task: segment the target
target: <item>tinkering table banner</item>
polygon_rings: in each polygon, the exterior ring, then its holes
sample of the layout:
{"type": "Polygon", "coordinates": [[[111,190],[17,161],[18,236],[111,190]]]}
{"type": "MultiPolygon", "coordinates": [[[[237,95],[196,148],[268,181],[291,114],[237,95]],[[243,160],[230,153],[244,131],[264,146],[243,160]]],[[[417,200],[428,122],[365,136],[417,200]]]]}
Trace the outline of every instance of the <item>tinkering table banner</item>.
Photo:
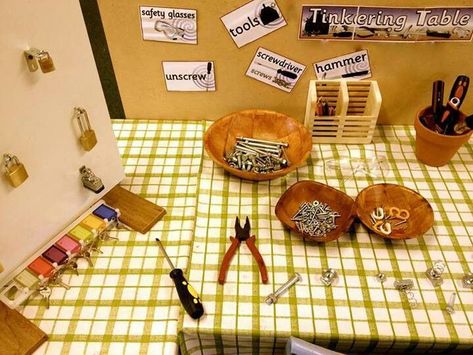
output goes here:
{"type": "Polygon", "coordinates": [[[473,30],[473,7],[445,7],[419,8],[411,7],[407,8],[351,6],[303,5],[302,9],[299,39],[378,41],[410,42],[425,41],[471,41],[473,30]]]}

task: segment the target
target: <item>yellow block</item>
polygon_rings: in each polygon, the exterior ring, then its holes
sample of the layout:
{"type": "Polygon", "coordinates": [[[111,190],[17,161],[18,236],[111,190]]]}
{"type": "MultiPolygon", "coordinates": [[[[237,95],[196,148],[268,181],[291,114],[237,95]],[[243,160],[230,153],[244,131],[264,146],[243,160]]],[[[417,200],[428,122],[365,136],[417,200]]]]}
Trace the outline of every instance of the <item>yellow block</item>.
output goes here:
{"type": "Polygon", "coordinates": [[[27,270],[25,269],[19,274],[15,277],[16,281],[31,289],[33,289],[39,281],[38,277],[37,277],[27,270]]]}
{"type": "Polygon", "coordinates": [[[80,222],[80,224],[90,230],[95,230],[99,233],[105,230],[106,226],[107,226],[106,222],[102,219],[101,219],[96,216],[91,214],[92,215],[88,215],[85,219],[80,222]]]}
{"type": "Polygon", "coordinates": [[[79,224],[75,226],[72,230],[70,230],[67,234],[71,236],[84,241],[93,239],[95,236],[93,232],[79,224]]]}

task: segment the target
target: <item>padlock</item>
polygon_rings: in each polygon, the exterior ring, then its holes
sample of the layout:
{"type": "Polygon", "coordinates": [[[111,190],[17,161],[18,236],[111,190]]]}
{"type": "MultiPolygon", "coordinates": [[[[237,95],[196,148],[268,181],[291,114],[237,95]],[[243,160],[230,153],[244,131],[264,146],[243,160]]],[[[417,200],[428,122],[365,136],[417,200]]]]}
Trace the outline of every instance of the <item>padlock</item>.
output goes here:
{"type": "Polygon", "coordinates": [[[41,69],[43,73],[47,73],[51,72],[55,70],[55,67],[53,61],[51,57],[47,51],[40,51],[40,52],[38,56],[38,62],[41,69]]]}
{"type": "Polygon", "coordinates": [[[4,161],[5,175],[11,186],[16,187],[20,186],[28,177],[28,174],[23,164],[19,162],[18,158],[16,156],[9,154],[3,154],[4,161]]]}
{"type": "Polygon", "coordinates": [[[48,51],[36,49],[37,48],[31,48],[28,50],[24,51],[24,55],[29,69],[32,73],[38,69],[38,63],[43,73],[48,73],[54,71],[55,67],[52,59],[48,51]]]}
{"type": "Polygon", "coordinates": [[[88,115],[85,109],[78,107],[74,107],[74,116],[76,117],[81,133],[79,141],[84,150],[89,151],[97,144],[97,140],[95,132],[91,127],[88,115]]]}

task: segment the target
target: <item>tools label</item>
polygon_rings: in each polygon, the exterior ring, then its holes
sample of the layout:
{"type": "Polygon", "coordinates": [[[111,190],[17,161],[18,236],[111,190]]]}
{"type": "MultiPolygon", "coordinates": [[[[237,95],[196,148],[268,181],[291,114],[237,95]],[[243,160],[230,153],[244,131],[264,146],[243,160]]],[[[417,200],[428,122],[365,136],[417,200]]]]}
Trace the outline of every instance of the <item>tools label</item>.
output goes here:
{"type": "Polygon", "coordinates": [[[222,21],[231,37],[237,46],[239,48],[249,43],[286,25],[286,21],[277,5],[275,0],[254,0],[244,5],[221,18],[222,21]]]}
{"type": "Polygon", "coordinates": [[[163,69],[166,85],[168,91],[216,91],[214,69],[214,65],[213,61],[201,61],[199,62],[163,62],[163,69]]]}
{"type": "Polygon", "coordinates": [[[144,40],[193,44],[197,44],[197,11],[190,9],[169,8],[157,7],[140,6],[140,12],[142,35],[144,40]]]}
{"type": "Polygon", "coordinates": [[[319,80],[324,79],[337,79],[342,78],[359,79],[363,79],[371,77],[371,71],[367,49],[360,51],[337,57],[316,63],[314,63],[314,68],[316,75],[319,80]]]}
{"type": "Polygon", "coordinates": [[[299,37],[301,39],[318,39],[341,40],[408,42],[427,41],[471,41],[473,30],[473,7],[443,7],[427,8],[407,7],[401,8],[391,7],[349,6],[305,5],[302,8],[299,37]]]}
{"type": "Polygon", "coordinates": [[[246,73],[246,75],[260,81],[284,91],[291,92],[293,88],[305,70],[306,66],[263,48],[258,48],[256,53],[246,73]]]}

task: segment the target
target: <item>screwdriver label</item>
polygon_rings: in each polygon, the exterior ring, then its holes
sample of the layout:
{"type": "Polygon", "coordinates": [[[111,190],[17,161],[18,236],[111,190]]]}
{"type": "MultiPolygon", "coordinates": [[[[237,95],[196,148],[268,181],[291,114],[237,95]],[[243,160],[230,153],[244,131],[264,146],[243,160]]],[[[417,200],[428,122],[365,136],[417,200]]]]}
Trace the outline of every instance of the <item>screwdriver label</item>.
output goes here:
{"type": "Polygon", "coordinates": [[[302,64],[280,55],[260,47],[257,51],[245,75],[277,88],[286,92],[291,92],[306,68],[306,66],[302,64]]]}
{"type": "Polygon", "coordinates": [[[360,51],[337,57],[322,61],[314,64],[314,69],[318,79],[321,80],[327,80],[344,78],[357,79],[363,79],[371,77],[371,71],[367,49],[360,51]]]}

